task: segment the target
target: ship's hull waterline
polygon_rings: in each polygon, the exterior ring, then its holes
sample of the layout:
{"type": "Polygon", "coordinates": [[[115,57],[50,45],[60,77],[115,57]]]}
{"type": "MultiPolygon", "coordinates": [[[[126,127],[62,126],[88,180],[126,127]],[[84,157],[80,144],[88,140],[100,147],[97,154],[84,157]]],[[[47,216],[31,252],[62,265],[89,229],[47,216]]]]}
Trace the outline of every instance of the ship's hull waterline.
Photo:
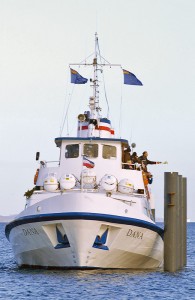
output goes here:
{"type": "Polygon", "coordinates": [[[113,207],[112,199],[108,199],[108,203],[104,205],[104,213],[98,212],[97,208],[102,206],[101,198],[97,196],[98,202],[93,199],[94,210],[89,211],[90,196],[88,202],[84,196],[76,200],[72,194],[70,204],[71,210],[63,211],[67,197],[65,196],[56,196],[56,199],[52,198],[43,200],[39,205],[42,209],[42,214],[33,214],[32,210],[37,208],[37,204],[30,206],[31,214],[22,216],[6,226],[6,234],[10,241],[13,249],[16,261],[19,266],[23,266],[67,268],[114,268],[151,269],[160,267],[162,264],[163,243],[162,230],[154,224],[139,218],[134,218],[130,216],[131,212],[126,216],[113,214],[117,208],[120,212],[121,207],[125,208],[127,205],[119,203],[113,207]],[[53,213],[44,211],[44,205],[48,205],[52,211],[55,203],[58,208],[58,212],[53,213]],[[101,242],[97,243],[97,236],[104,236],[101,242]],[[111,210],[112,214],[105,214],[106,209],[111,210]],[[77,201],[79,201],[80,212],[78,210],[77,201]],[[49,202],[54,205],[49,206],[49,202]],[[62,209],[59,211],[60,205],[62,209]]]}

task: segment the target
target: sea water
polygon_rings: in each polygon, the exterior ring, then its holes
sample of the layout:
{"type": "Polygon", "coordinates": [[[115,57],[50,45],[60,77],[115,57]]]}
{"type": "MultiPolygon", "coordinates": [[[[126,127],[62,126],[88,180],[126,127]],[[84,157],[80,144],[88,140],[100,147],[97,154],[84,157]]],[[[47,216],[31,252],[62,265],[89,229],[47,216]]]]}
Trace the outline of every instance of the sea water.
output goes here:
{"type": "Polygon", "coordinates": [[[17,266],[14,259],[10,244],[6,239],[4,233],[5,224],[0,223],[0,299],[34,299],[40,300],[45,299],[95,299],[160,299],[179,299],[195,299],[195,223],[188,223],[187,227],[188,231],[187,240],[187,265],[183,270],[173,273],[169,273],[162,270],[149,271],[113,270],[59,270],[29,269],[22,269],[17,266]]]}

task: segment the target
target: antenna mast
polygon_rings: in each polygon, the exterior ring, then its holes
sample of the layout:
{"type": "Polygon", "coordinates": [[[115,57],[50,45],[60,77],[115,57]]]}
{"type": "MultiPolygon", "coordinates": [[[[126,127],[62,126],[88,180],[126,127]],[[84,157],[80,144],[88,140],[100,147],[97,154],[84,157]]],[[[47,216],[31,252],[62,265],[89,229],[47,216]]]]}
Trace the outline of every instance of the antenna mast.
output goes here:
{"type": "Polygon", "coordinates": [[[99,88],[98,71],[101,69],[98,69],[98,60],[97,62],[98,54],[98,40],[97,33],[95,33],[95,49],[93,62],[94,74],[93,80],[91,80],[93,89],[93,97],[90,97],[90,99],[89,106],[91,111],[91,115],[94,119],[96,116],[96,111],[98,114],[99,117],[99,111],[101,111],[101,109],[99,106],[99,88]]]}
{"type": "Polygon", "coordinates": [[[87,63],[83,61],[80,63],[72,63],[68,66],[75,65],[93,66],[94,70],[94,72],[93,79],[90,79],[91,85],[92,88],[93,86],[93,96],[91,96],[89,100],[90,116],[91,119],[96,119],[100,117],[100,113],[101,109],[99,105],[99,88],[98,71],[101,71],[102,73],[102,67],[106,66],[113,67],[111,66],[116,66],[121,67],[121,65],[119,64],[111,64],[102,57],[100,53],[98,41],[98,36],[96,31],[95,36],[95,51],[92,55],[94,54],[93,62],[91,63],[87,63]],[[100,63],[98,63],[98,55],[100,59],[100,63]],[[103,63],[101,60],[102,58],[104,61],[103,63]]]}

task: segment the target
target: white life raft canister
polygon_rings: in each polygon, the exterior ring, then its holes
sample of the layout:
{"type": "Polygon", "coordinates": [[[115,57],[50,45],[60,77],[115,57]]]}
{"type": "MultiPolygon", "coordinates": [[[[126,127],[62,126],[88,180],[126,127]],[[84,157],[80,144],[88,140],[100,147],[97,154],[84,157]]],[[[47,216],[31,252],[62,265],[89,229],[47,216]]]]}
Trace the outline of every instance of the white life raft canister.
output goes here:
{"type": "Polygon", "coordinates": [[[120,181],[118,185],[118,191],[122,193],[128,194],[132,194],[134,190],[134,184],[129,179],[125,178],[121,180],[120,181]]]}
{"type": "Polygon", "coordinates": [[[44,183],[44,189],[49,192],[55,192],[53,191],[57,190],[58,186],[58,181],[55,175],[49,175],[45,178],[44,183]]]}
{"type": "Polygon", "coordinates": [[[116,177],[112,175],[107,174],[102,178],[101,182],[101,186],[104,190],[108,191],[112,191],[116,190],[117,182],[117,181],[116,177]]]}
{"type": "Polygon", "coordinates": [[[74,176],[75,175],[70,174],[67,174],[63,175],[60,179],[60,186],[61,190],[67,189],[71,189],[75,186],[76,180],[74,176]]]}

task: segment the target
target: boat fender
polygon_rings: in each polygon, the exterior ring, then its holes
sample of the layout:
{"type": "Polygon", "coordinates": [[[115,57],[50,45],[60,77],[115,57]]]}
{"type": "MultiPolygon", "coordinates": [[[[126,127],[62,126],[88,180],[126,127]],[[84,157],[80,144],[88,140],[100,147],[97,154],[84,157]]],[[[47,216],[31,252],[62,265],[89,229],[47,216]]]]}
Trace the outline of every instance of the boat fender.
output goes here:
{"type": "Polygon", "coordinates": [[[147,186],[149,182],[148,181],[148,177],[146,173],[144,172],[142,172],[143,179],[144,185],[145,186],[147,186]]]}
{"type": "Polygon", "coordinates": [[[39,169],[37,169],[35,174],[34,177],[34,184],[35,186],[38,178],[39,173],[39,169]]]}

